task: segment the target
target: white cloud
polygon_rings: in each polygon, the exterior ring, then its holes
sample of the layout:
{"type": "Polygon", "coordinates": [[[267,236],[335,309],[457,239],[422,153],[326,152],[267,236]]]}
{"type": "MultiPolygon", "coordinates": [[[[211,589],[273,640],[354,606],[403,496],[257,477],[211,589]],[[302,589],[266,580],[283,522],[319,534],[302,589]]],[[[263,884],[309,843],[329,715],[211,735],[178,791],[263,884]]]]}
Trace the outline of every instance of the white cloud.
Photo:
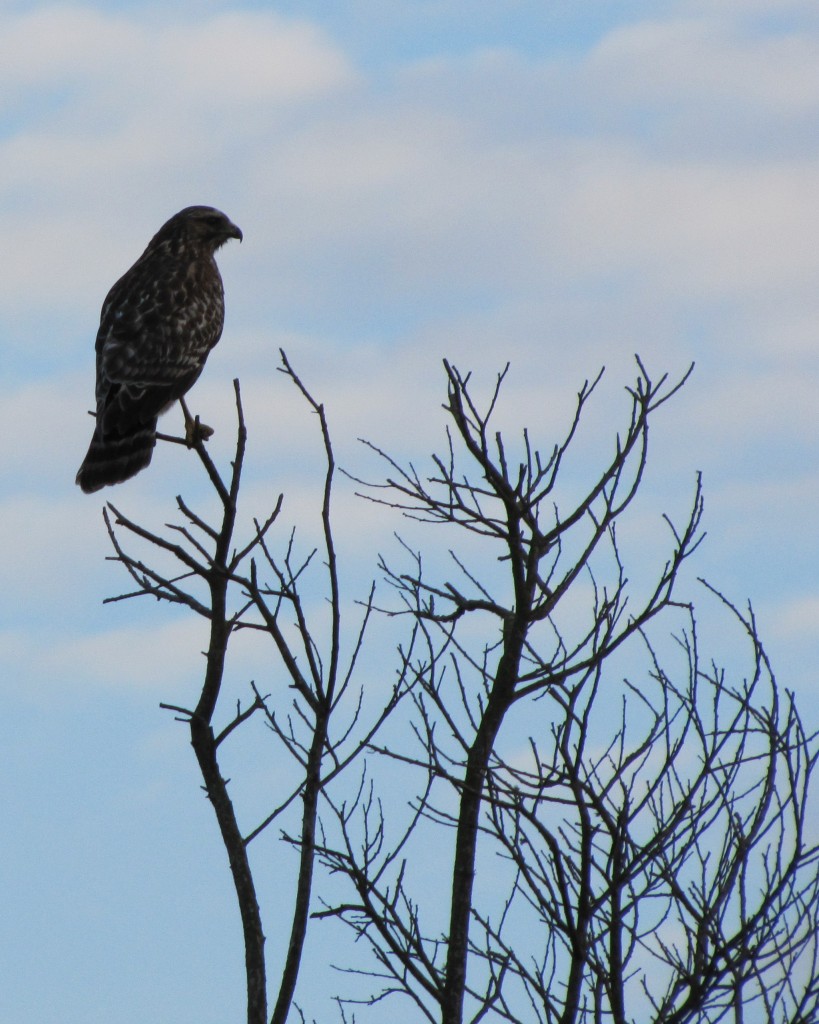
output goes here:
{"type": "Polygon", "coordinates": [[[26,490],[48,490],[52,493],[68,476],[66,466],[81,460],[93,429],[93,420],[86,415],[80,403],[89,409],[93,401],[93,389],[89,386],[82,395],[81,386],[88,383],[76,375],[60,379],[52,378],[24,384],[15,390],[6,390],[0,397],[0,435],[10,440],[0,451],[0,476],[8,481],[13,477],[24,483],[26,490]]]}
{"type": "Polygon", "coordinates": [[[5,247],[16,255],[3,276],[0,299],[16,311],[40,302],[39,293],[45,278],[52,299],[71,305],[86,286],[95,266],[125,270],[163,219],[190,202],[224,202],[232,192],[243,193],[247,148],[300,105],[348,89],[356,75],[345,55],[313,24],[249,10],[176,21],[172,15],[133,18],[80,7],[46,7],[16,15],[0,14],[0,95],[5,96],[11,129],[0,142],[0,203],[5,247]]]}
{"type": "MultiPolygon", "coordinates": [[[[18,671],[24,669],[31,682],[33,701],[71,685],[73,692],[79,687],[83,693],[99,688],[137,689],[152,697],[160,693],[169,700],[182,697],[185,684],[195,683],[201,673],[204,660],[199,652],[207,645],[207,627],[192,617],[170,623],[151,623],[143,627],[133,626],[78,637],[52,636],[49,643],[43,643],[43,635],[32,633],[6,633],[0,636],[0,646],[7,664],[18,671]]],[[[189,692],[196,692],[189,684],[189,692]]]]}
{"type": "MultiPolygon", "coordinates": [[[[283,18],[272,12],[243,11],[209,14],[203,18],[178,20],[173,14],[136,17],[77,6],[48,6],[5,19],[0,50],[0,66],[8,87],[64,90],[67,85],[90,89],[106,83],[103,95],[84,97],[101,109],[130,99],[130,106],[163,96],[167,106],[193,97],[198,106],[234,104],[241,101],[274,102],[326,92],[350,81],[351,69],[345,58],[314,23],[283,18]]],[[[4,92],[6,103],[20,102],[25,94],[4,92]]]]}
{"type": "Polygon", "coordinates": [[[161,33],[159,51],[162,63],[180,77],[183,90],[200,105],[204,100],[222,106],[242,102],[264,103],[288,101],[328,92],[350,84],[353,78],[351,66],[342,54],[315,25],[308,22],[290,22],[269,12],[237,12],[217,15],[201,25],[174,27],[161,33]]]}
{"type": "Polygon", "coordinates": [[[95,548],[95,532],[103,527],[96,515],[83,514],[73,496],[65,493],[40,495],[18,493],[0,502],[4,527],[0,537],[0,556],[7,578],[17,583],[4,589],[2,601],[6,617],[29,614],[35,617],[58,614],[70,618],[78,609],[65,595],[73,593],[87,597],[86,588],[97,574],[87,567],[95,548]]]}
{"type": "Polygon", "coordinates": [[[116,64],[116,56],[133,49],[135,35],[141,36],[126,19],[107,15],[87,8],[55,5],[6,16],[3,21],[3,31],[0,46],[0,65],[6,88],[2,93],[5,105],[23,101],[25,94],[14,90],[31,89],[64,88],[68,79],[86,78],[91,74],[109,73],[116,64]],[[89,68],[88,53],[91,45],[98,48],[97,58],[89,68]]]}
{"type": "Polygon", "coordinates": [[[815,112],[819,85],[819,39],[797,31],[763,34],[745,28],[733,18],[720,16],[718,5],[703,16],[670,20],[657,18],[621,27],[608,34],[583,63],[601,95],[657,107],[701,100],[722,109],[739,101],[742,108],[785,115],[815,112]]]}
{"type": "Polygon", "coordinates": [[[785,602],[774,611],[769,613],[771,620],[771,625],[778,639],[782,639],[792,641],[797,638],[803,641],[811,641],[815,639],[819,622],[819,594],[811,593],[800,595],[791,600],[785,602]]]}
{"type": "Polygon", "coordinates": [[[708,301],[715,296],[740,295],[747,301],[767,292],[779,295],[802,288],[815,277],[818,262],[808,240],[817,226],[812,199],[817,168],[813,159],[748,162],[737,160],[678,160],[649,158],[632,148],[597,143],[576,153],[573,161],[566,161],[560,237],[574,273],[639,270],[644,286],[657,287],[668,302],[690,297],[708,301]]]}

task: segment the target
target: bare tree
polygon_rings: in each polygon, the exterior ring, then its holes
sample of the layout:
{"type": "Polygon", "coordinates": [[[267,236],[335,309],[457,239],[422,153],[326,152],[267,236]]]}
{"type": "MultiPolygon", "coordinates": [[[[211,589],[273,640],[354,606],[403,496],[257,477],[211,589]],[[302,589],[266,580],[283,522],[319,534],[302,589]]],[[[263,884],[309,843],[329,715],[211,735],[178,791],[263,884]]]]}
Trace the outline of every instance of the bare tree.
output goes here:
{"type": "Polygon", "coordinates": [[[301,804],[299,835],[282,837],[299,851],[298,872],[292,883],[293,904],[289,938],[270,1021],[285,1022],[293,1003],[309,919],[315,862],[315,839],[320,793],[360,755],[407,689],[400,677],[380,711],[365,718],[361,710],[361,693],[353,703],[352,719],[336,723],[337,710],[349,695],[372,607],[370,598],[364,601],[355,640],[345,662],[341,634],[341,596],[330,512],[335,464],[323,407],[311,399],[283,356],[285,372],[302,392],[317,417],[324,444],[326,463],[320,514],[326,596],[330,612],[328,625],[311,623],[302,592],[303,581],[316,560],[315,548],[300,557],[294,530],[289,531],[281,554],[274,553],[267,539],[282,509],[282,495],[263,521],[254,518],[248,539],[236,541],[238,501],[246,448],[246,431],[238,381],[234,382],[238,425],[236,446],[229,476],[222,477],[208,454],[199,431],[190,439],[162,436],[165,441],[193,446],[219,500],[222,516],[212,524],[177,497],[181,523],[169,525],[164,535],[135,523],[110,503],[104,514],[116,558],[129,572],[136,588],[109,600],[118,601],[146,596],[187,607],[210,622],[205,674],[198,703],[192,708],[162,703],[189,725],[191,741],[229,860],[243,927],[247,985],[247,1024],[264,1024],[268,1019],[268,984],[264,951],[265,935],[247,848],[292,805],[301,804]],[[257,713],[298,766],[298,782],[263,819],[246,828],[241,825],[218,759],[221,745],[257,713]],[[283,667],[292,697],[291,711],[283,721],[271,708],[269,698],[250,681],[248,700],[216,728],[217,710],[224,717],[223,683],[230,640],[241,630],[259,631],[271,640],[278,665],[283,667]],[[170,559],[154,565],[127,552],[119,537],[123,531],[170,559]]]}
{"type": "Polygon", "coordinates": [[[241,544],[234,539],[246,435],[237,383],[238,441],[230,475],[224,480],[198,439],[195,448],[221,503],[221,521],[211,524],[177,498],[182,521],[163,534],[143,528],[110,506],[107,520],[115,554],[137,584],[125,597],[148,595],[187,606],[211,622],[206,674],[196,708],[172,707],[186,723],[230,860],[244,930],[250,1023],[267,1020],[264,934],[247,852],[248,844],[300,798],[301,832],[282,837],[299,851],[290,935],[271,1020],[283,1023],[292,1009],[309,916],[342,920],[370,953],[338,952],[341,1017],[353,1006],[382,1020],[386,1001],[403,997],[415,1019],[454,1024],[491,1018],[519,1022],[811,1021],[819,1019],[819,852],[805,829],[809,786],[817,755],[815,738],[806,734],[792,697],[778,688],[753,620],[706,586],[702,597],[746,638],[750,654],[745,671],[721,669],[701,656],[697,612],[681,591],[683,566],[699,543],[703,496],[698,478],[690,510],[678,526],[668,519],[668,553],[644,584],[629,569],[621,537],[647,465],[650,421],[687,380],[654,382],[639,359],[625,426],[593,480],[570,500],[563,482],[584,412],[600,378],[583,386],[565,437],[544,454],[524,431],[514,450],[493,425],[505,371],[481,407],[469,378],[447,363],[447,445],[425,474],[368,445],[387,468],[387,479],[362,491],[388,515],[399,511],[417,530],[446,530],[449,565],[404,541],[405,566],[380,562],[396,600],[376,609],[374,590],[363,598],[358,625],[343,621],[331,511],[335,462],[325,416],[283,355],[283,368],[318,418],[327,459],[320,519],[328,624],[310,620],[304,595],[314,584],[314,555],[300,556],[293,530],[277,535],[282,498],[241,544]],[[218,761],[220,744],[258,715],[299,766],[299,780],[264,820],[242,830],[218,761]],[[228,641],[241,628],[266,635],[292,690],[292,713],[285,722],[253,683],[245,705],[216,729],[228,641]],[[355,676],[369,621],[376,611],[407,622],[388,697],[369,717],[359,696],[343,722],[345,693],[361,688],[355,676]],[[161,568],[124,550],[123,531],[164,555],[161,568]],[[313,895],[317,858],[327,881],[313,895]]]}

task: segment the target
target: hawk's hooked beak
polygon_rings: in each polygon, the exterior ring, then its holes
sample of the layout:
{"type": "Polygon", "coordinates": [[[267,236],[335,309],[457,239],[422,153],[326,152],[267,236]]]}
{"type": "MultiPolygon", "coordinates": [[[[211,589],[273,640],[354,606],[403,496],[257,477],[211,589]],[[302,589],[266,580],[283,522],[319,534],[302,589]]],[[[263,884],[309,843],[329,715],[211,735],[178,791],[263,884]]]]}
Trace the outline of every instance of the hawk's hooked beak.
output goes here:
{"type": "Polygon", "coordinates": [[[242,242],[243,238],[243,233],[241,229],[237,226],[231,222],[227,232],[228,237],[233,237],[242,242]]]}

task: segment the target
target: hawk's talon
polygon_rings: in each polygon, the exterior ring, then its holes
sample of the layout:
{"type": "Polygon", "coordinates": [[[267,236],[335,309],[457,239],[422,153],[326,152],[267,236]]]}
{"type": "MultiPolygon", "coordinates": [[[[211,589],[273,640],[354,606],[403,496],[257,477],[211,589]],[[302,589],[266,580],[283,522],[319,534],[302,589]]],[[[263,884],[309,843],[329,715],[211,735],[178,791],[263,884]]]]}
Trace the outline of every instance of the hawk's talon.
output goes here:
{"type": "Polygon", "coordinates": [[[200,442],[206,442],[214,433],[214,429],[206,424],[201,423],[198,414],[194,418],[188,409],[184,398],[179,398],[185,421],[185,442],[188,448],[193,448],[200,442]]]}
{"type": "Polygon", "coordinates": [[[193,448],[200,442],[206,442],[214,433],[214,429],[206,424],[200,422],[198,415],[191,419],[186,419],[186,425],[185,440],[188,448],[193,448]]]}

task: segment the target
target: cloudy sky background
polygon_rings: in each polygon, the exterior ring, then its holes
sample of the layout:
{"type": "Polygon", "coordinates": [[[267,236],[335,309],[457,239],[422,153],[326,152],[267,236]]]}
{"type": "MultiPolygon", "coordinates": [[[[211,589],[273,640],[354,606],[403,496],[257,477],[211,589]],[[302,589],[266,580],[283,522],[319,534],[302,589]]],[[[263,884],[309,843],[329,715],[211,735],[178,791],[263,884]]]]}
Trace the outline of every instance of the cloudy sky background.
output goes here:
{"type": "MultiPolygon", "coordinates": [[[[198,677],[201,626],[162,609],[100,603],[126,583],[109,562],[99,496],[82,496],[72,481],[90,436],[94,337],[102,297],[168,215],[194,202],[223,208],[246,234],[219,256],[229,302],[225,334],[191,402],[217,430],[212,453],[227,459],[231,441],[231,378],[241,377],[250,432],[248,514],[261,514],[281,489],[290,523],[314,507],[320,478],[315,425],[276,367],[281,346],[326,408],[342,464],[364,475],[374,467],[355,439],[367,436],[391,451],[424,457],[440,437],[444,356],[488,386],[507,360],[512,364],[500,413],[504,427],[528,426],[548,450],[584,379],[608,368],[588,431],[590,468],[624,416],[635,351],[656,376],[697,368],[683,394],[659,415],[640,522],[652,537],[662,511],[684,515],[697,469],[704,471],[707,539],[693,566],[740,603],[751,597],[782,685],[795,690],[814,726],[819,488],[819,245],[819,9],[809,0],[711,0],[700,2],[372,2],[36,4],[0,0],[0,338],[2,365],[0,504],[3,807],[0,1018],[14,1020],[222,1022],[240,1016],[243,979],[227,868],[197,782],[184,730],[156,705],[189,701],[198,677]]],[[[166,446],[148,471],[110,495],[127,514],[157,525],[169,519],[175,493],[204,496],[193,456],[166,446]]],[[[338,530],[351,590],[363,591],[397,523],[376,517],[340,485],[338,530]]]]}

